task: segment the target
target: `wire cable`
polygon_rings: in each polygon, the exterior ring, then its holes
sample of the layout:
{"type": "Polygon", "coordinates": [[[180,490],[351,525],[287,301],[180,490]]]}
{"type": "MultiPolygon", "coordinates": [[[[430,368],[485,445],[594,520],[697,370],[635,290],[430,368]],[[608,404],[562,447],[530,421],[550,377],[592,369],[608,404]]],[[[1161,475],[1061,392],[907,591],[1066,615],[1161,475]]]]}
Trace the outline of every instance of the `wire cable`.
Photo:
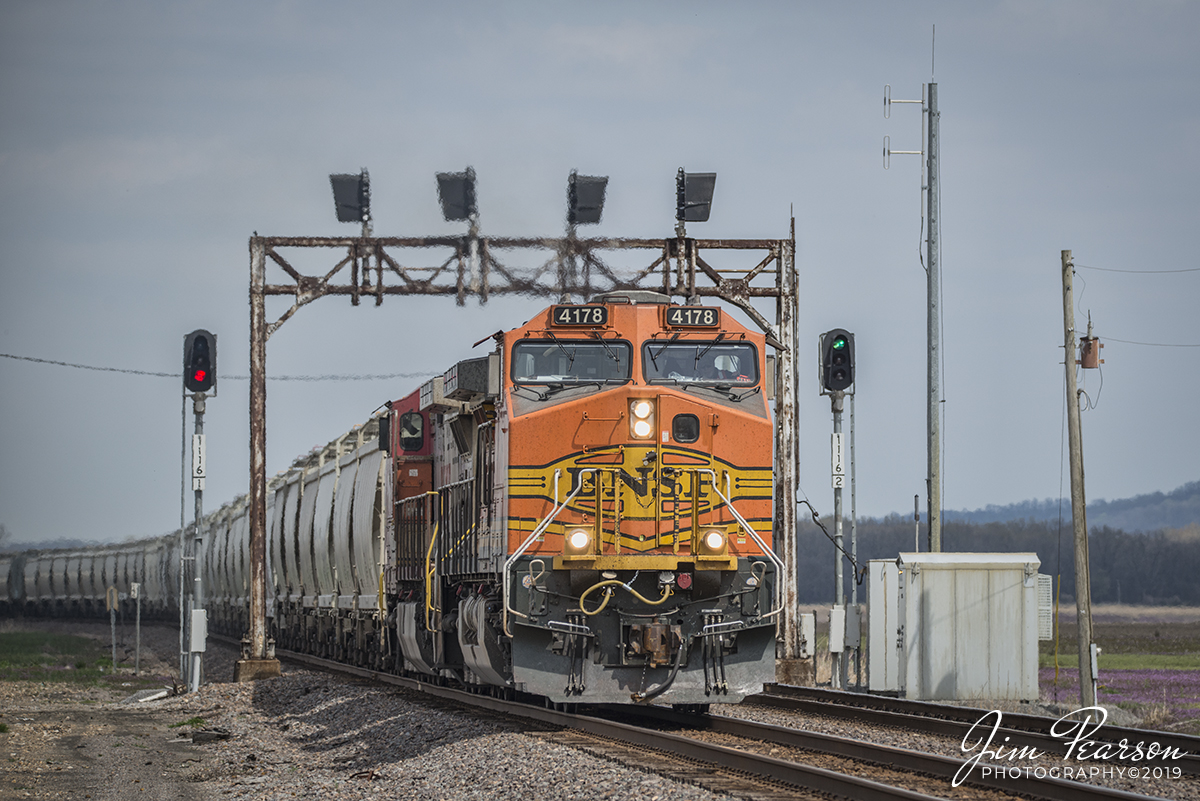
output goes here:
{"type": "MultiPolygon", "coordinates": [[[[427,378],[437,374],[432,372],[417,373],[338,375],[334,374],[316,375],[268,375],[268,379],[283,381],[340,381],[385,380],[400,378],[427,378]]],[[[161,372],[87,365],[4,353],[0,353],[0,357],[37,363],[54,365],[80,369],[157,377],[181,378],[181,372],[161,372]]],[[[249,375],[219,375],[218,379],[231,380],[249,380],[249,375]]]]}
{"type": "Polygon", "coordinates": [[[1105,341],[1119,342],[1125,344],[1131,344],[1143,346],[1166,347],[1171,347],[1194,348],[1200,347],[1200,344],[1186,344],[1164,343],[1155,343],[1131,341],[1105,336],[1105,341]]]}
{"type": "Polygon", "coordinates": [[[819,515],[806,496],[804,499],[797,500],[797,503],[808,507],[813,521],[820,529],[835,547],[851,563],[856,579],[856,584],[861,585],[865,578],[868,567],[864,566],[860,567],[856,559],[844,549],[828,531],[820,520],[819,515]]]}
{"type": "Polygon", "coordinates": [[[1173,274],[1193,272],[1200,272],[1200,267],[1194,268],[1187,268],[1175,270],[1136,270],[1099,267],[1084,265],[1076,263],[1075,267],[1100,271],[1135,274],[1173,274]]]}

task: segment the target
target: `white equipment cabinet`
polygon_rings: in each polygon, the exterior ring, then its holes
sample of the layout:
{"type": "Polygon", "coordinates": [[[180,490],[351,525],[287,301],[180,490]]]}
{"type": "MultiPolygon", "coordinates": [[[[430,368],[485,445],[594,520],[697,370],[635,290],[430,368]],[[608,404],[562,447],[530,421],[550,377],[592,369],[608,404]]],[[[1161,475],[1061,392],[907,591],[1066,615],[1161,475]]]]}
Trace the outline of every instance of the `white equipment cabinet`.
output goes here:
{"type": "Polygon", "coordinates": [[[1038,699],[1039,559],[1036,553],[902,553],[897,560],[872,560],[869,566],[869,689],[873,692],[889,692],[920,700],[1008,699],[1032,701],[1038,699]]]}

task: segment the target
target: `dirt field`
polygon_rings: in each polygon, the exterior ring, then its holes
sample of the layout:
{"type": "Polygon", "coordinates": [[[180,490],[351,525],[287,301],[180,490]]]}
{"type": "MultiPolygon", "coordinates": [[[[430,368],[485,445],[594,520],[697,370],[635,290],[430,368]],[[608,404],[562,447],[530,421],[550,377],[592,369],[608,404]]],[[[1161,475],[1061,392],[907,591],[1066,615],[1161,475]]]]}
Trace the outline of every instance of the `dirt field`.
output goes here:
{"type": "MultiPolygon", "coordinates": [[[[70,679],[46,681],[12,680],[0,682],[0,746],[0,799],[86,799],[115,801],[133,798],[207,801],[220,797],[220,792],[194,779],[211,769],[212,755],[204,745],[192,745],[189,726],[175,726],[188,717],[177,710],[149,709],[135,702],[121,703],[139,689],[168,687],[177,674],[178,634],[170,629],[143,626],[140,677],[133,676],[133,626],[118,641],[118,671],[99,681],[70,679]]],[[[7,621],[0,626],[0,634],[38,628],[96,639],[102,656],[110,653],[108,624],[40,623],[24,626],[7,621]]],[[[209,658],[214,670],[232,670],[233,650],[210,641],[209,658]]]]}

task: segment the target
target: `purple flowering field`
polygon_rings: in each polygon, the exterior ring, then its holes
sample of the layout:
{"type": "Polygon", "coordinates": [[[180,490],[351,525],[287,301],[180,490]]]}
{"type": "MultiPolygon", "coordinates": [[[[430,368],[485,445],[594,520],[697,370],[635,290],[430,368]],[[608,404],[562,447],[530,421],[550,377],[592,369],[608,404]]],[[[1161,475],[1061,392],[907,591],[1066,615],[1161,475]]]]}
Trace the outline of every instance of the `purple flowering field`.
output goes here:
{"type": "MultiPolygon", "coordinates": [[[[1093,638],[1101,648],[1098,702],[1106,706],[1124,709],[1141,718],[1143,727],[1200,735],[1200,655],[1200,609],[1105,606],[1096,608],[1093,614],[1093,638]]],[[[1052,656],[1046,652],[1051,643],[1044,643],[1039,678],[1041,701],[1075,707],[1079,702],[1079,693],[1074,614],[1060,616],[1059,669],[1056,683],[1052,656]],[[1077,665],[1068,669],[1064,664],[1077,665]]]]}
{"type": "MultiPolygon", "coordinates": [[[[1141,716],[1145,727],[1158,729],[1165,728],[1182,733],[1200,733],[1200,671],[1165,669],[1106,669],[1101,668],[1098,700],[1103,705],[1120,707],[1141,716]]],[[[1039,672],[1041,699],[1046,702],[1077,705],[1079,697],[1078,668],[1059,668],[1057,687],[1053,667],[1042,667],[1039,672]]]]}

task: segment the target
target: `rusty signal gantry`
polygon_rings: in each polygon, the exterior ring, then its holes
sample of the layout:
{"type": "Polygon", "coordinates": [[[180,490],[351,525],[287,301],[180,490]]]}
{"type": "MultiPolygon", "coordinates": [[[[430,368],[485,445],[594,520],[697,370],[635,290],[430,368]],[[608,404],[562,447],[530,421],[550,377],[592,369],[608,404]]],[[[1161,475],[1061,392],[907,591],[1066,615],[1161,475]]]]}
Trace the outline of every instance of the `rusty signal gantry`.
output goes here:
{"type": "Polygon", "coordinates": [[[493,295],[522,295],[570,301],[572,295],[586,300],[595,294],[625,290],[652,290],[693,303],[701,297],[721,299],[741,309],[758,325],[777,352],[774,531],[777,554],[789,568],[779,582],[785,606],[779,630],[780,658],[798,658],[800,637],[797,614],[796,541],[796,491],[798,484],[798,434],[796,373],[798,298],[793,219],[789,238],[749,240],[674,238],[660,239],[431,237],[251,237],[250,242],[250,478],[250,618],[244,660],[270,662],[266,633],[266,341],[303,306],[326,295],[348,296],[354,306],[369,298],[378,306],[387,295],[453,296],[461,306],[470,295],[484,303],[493,295]],[[342,251],[326,274],[315,276],[302,275],[281,253],[292,249],[342,251]],[[714,267],[704,256],[717,251],[757,252],[756,258],[736,267],[714,267]],[[266,322],[266,296],[291,296],[294,304],[273,323],[266,322]],[[430,266],[408,267],[400,257],[433,250],[447,254],[430,266]],[[776,316],[773,324],[750,303],[753,298],[775,298],[776,316]],[[497,254],[532,255],[535,266],[517,268],[501,261],[497,254]],[[285,283],[267,283],[267,266],[270,261],[288,277],[285,283]],[[627,254],[640,261],[617,268],[601,256],[627,254]]]}

